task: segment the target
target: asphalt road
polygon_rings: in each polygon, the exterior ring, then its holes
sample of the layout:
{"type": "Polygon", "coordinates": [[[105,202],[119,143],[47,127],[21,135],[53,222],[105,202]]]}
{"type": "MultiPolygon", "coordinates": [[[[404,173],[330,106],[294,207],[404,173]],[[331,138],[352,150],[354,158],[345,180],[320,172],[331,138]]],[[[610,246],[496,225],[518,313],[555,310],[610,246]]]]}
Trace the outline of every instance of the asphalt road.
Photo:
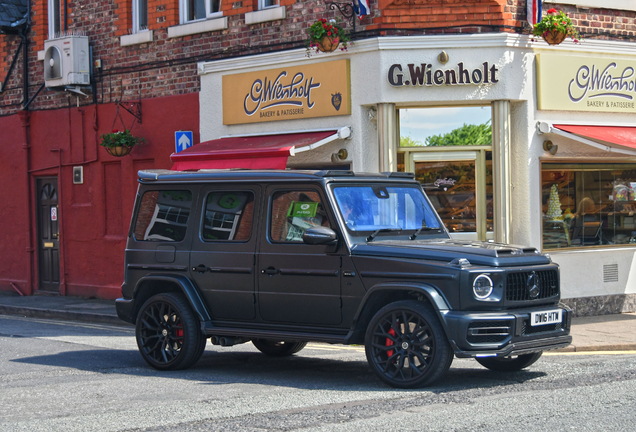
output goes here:
{"type": "Polygon", "coordinates": [[[280,359],[265,357],[249,343],[228,348],[208,346],[202,360],[187,371],[159,372],[147,366],[138,353],[132,328],[14,317],[0,315],[0,431],[301,431],[504,431],[517,430],[636,431],[636,352],[618,354],[582,353],[546,355],[526,371],[509,374],[489,372],[472,360],[456,359],[444,381],[432,387],[419,390],[396,390],[386,387],[373,376],[367,364],[362,348],[311,344],[296,356],[280,359]]]}

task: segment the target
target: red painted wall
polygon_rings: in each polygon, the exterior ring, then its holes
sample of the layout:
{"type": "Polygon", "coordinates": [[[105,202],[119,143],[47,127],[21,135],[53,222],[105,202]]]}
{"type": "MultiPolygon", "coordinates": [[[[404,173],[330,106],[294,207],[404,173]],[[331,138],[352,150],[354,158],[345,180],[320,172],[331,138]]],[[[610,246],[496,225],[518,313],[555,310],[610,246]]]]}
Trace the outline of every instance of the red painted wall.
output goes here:
{"type": "MultiPolygon", "coordinates": [[[[23,292],[29,294],[38,289],[36,240],[29,241],[29,226],[35,239],[35,216],[27,217],[27,195],[31,200],[31,214],[35,211],[35,179],[44,176],[58,175],[60,232],[61,281],[60,292],[64,295],[94,296],[111,299],[119,296],[123,273],[124,248],[137,186],[137,170],[142,169],[171,167],[169,156],[174,150],[174,131],[179,130],[191,130],[194,134],[194,141],[199,142],[199,115],[198,92],[184,95],[147,99],[142,100],[142,124],[134,123],[132,134],[146,138],[146,144],[133,149],[130,155],[120,158],[110,156],[98,143],[100,134],[124,128],[115,104],[93,105],[31,112],[30,117],[29,179],[31,190],[27,193],[27,184],[23,129],[18,115],[0,117],[0,160],[2,164],[0,171],[0,214],[3,222],[0,226],[0,236],[3,246],[0,250],[0,290],[13,290],[12,282],[23,292]],[[72,184],[72,166],[84,166],[84,183],[79,185],[72,184]],[[33,248],[33,283],[28,287],[29,248],[33,248]]],[[[131,129],[134,116],[120,108],[120,113],[126,128],[131,129]]]]}

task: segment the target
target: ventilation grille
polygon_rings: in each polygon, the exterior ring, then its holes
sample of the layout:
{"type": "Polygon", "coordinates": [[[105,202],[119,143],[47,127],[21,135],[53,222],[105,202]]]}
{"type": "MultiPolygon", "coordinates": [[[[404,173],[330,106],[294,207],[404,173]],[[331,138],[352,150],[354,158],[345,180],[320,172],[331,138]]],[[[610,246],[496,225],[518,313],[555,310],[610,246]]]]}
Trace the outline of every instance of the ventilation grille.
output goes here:
{"type": "Polygon", "coordinates": [[[603,265],[603,282],[606,283],[614,282],[618,282],[619,279],[618,274],[618,264],[605,264],[607,265],[603,265]]]}

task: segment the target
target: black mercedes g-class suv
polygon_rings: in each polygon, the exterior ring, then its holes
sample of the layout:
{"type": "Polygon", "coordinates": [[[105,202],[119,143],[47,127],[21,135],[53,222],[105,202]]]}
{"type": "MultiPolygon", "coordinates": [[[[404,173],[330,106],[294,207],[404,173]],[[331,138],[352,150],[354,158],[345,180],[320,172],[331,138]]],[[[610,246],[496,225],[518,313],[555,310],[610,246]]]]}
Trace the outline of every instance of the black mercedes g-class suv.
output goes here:
{"type": "Polygon", "coordinates": [[[499,371],[517,371],[535,362],[544,351],[564,347],[572,342],[569,335],[571,311],[560,304],[559,267],[533,248],[452,239],[419,184],[410,173],[359,174],[348,171],[257,171],[231,170],[184,172],[159,170],[139,172],[139,188],[127,241],[123,295],[116,303],[119,318],[136,325],[136,338],[141,355],[154,369],[187,369],[202,356],[208,337],[214,345],[229,346],[250,341],[265,354],[282,357],[300,351],[309,341],[344,344],[364,344],[369,365],[381,380],[394,387],[407,388],[428,385],[445,375],[454,357],[472,357],[485,367],[499,371]]]}

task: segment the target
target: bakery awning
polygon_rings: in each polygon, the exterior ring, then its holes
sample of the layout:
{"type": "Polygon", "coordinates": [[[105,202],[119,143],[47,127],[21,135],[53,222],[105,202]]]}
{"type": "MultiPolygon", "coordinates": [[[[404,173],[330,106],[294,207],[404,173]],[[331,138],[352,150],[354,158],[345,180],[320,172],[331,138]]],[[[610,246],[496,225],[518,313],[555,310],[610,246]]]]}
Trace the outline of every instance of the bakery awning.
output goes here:
{"type": "Polygon", "coordinates": [[[565,137],[606,151],[636,156],[636,127],[616,126],[598,126],[551,124],[544,122],[539,122],[538,127],[540,133],[550,133],[565,137]]]}
{"type": "Polygon", "coordinates": [[[338,139],[344,139],[349,137],[351,132],[350,127],[346,127],[329,129],[270,134],[246,135],[225,136],[217,139],[200,143],[178,153],[173,153],[170,157],[174,164],[171,170],[228,169],[234,168],[253,169],[285,169],[288,157],[293,156],[298,153],[311,150],[338,139]]]}

